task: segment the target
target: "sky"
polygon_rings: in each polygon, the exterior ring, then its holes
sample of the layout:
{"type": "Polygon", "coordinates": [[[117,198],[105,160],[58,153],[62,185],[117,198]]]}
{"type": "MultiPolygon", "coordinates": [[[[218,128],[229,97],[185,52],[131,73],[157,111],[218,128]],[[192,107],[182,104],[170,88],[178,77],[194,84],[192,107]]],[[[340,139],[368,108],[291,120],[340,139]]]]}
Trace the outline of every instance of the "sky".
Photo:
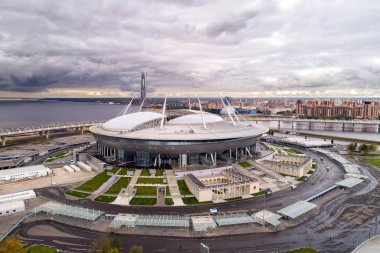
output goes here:
{"type": "Polygon", "coordinates": [[[0,0],[0,97],[118,97],[139,95],[141,72],[147,72],[147,90],[150,97],[163,96],[180,97],[193,96],[274,97],[380,97],[380,1],[354,0],[301,1],[293,0],[276,1],[268,0],[127,0],[67,0],[63,1],[41,0],[0,0]]]}

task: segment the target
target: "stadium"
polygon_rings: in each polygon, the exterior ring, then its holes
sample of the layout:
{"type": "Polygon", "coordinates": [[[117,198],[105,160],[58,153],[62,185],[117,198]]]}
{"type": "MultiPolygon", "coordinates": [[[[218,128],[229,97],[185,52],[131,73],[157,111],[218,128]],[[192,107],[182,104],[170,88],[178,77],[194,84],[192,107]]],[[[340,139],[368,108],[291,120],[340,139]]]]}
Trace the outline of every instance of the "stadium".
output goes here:
{"type": "Polygon", "coordinates": [[[199,110],[184,109],[180,110],[166,110],[166,98],[161,113],[149,111],[142,111],[126,114],[129,104],[121,116],[116,117],[100,125],[91,126],[90,130],[97,141],[97,151],[106,161],[114,161],[120,164],[129,164],[137,166],[160,166],[169,165],[173,167],[185,167],[195,165],[215,166],[219,163],[233,162],[254,155],[256,142],[261,135],[267,132],[267,128],[263,126],[249,123],[244,121],[232,110],[226,110],[228,114],[227,120],[218,115],[203,111],[199,100],[199,110]]]}

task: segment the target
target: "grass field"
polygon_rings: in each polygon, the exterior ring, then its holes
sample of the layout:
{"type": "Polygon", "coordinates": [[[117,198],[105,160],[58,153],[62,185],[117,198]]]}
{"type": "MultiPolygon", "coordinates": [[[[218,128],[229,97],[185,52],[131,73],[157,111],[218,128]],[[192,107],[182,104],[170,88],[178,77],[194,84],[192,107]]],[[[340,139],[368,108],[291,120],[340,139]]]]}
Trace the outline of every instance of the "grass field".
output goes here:
{"type": "Polygon", "coordinates": [[[151,174],[149,170],[147,169],[143,169],[141,172],[140,176],[151,176],[151,174]]]}
{"type": "Polygon", "coordinates": [[[163,169],[157,169],[155,173],[155,176],[163,176],[163,173],[166,171],[163,169]]]}
{"type": "Polygon", "coordinates": [[[68,190],[70,191],[66,191],[66,194],[77,197],[82,198],[88,197],[88,196],[92,194],[80,192],[73,190],[68,190]]]}
{"type": "Polygon", "coordinates": [[[253,196],[260,196],[265,194],[265,191],[259,191],[259,192],[251,194],[253,196]]]}
{"type": "Polygon", "coordinates": [[[164,178],[148,178],[140,177],[139,179],[138,177],[137,184],[164,184],[163,179],[164,178]]]}
{"type": "Polygon", "coordinates": [[[174,202],[172,198],[165,198],[165,205],[169,205],[169,206],[174,204],[174,202]]]}
{"type": "Polygon", "coordinates": [[[369,153],[369,154],[354,153],[350,153],[351,156],[356,156],[371,157],[380,157],[380,154],[369,153]]]}
{"type": "Polygon", "coordinates": [[[118,173],[118,175],[127,175],[128,171],[133,171],[134,173],[135,170],[131,168],[127,168],[129,169],[122,168],[118,173]]]}
{"type": "Polygon", "coordinates": [[[118,195],[122,188],[126,188],[128,185],[131,179],[130,177],[120,177],[117,182],[112,185],[105,193],[106,194],[115,194],[118,195]]]}
{"type": "Polygon", "coordinates": [[[190,195],[192,194],[188,188],[184,180],[178,180],[177,183],[181,194],[184,195],[190,195]]]}
{"type": "Polygon", "coordinates": [[[113,172],[111,173],[115,174],[121,169],[113,167],[110,171],[109,169],[108,172],[113,172]]]}
{"type": "Polygon", "coordinates": [[[117,197],[113,196],[109,196],[102,195],[98,196],[95,200],[101,202],[109,203],[114,201],[117,197]]]}
{"type": "Polygon", "coordinates": [[[44,162],[49,163],[50,163],[58,159],[60,159],[70,155],[72,153],[69,151],[64,151],[60,152],[54,156],[46,159],[44,162]]]}
{"type": "Polygon", "coordinates": [[[130,202],[128,203],[131,205],[155,205],[157,201],[157,199],[155,198],[132,198],[130,202]]]}
{"type": "Polygon", "coordinates": [[[170,190],[169,186],[166,186],[166,196],[171,196],[170,190]]]}
{"type": "Polygon", "coordinates": [[[237,197],[225,199],[227,201],[234,201],[242,199],[242,197],[240,196],[238,197],[237,197]]]}
{"type": "Polygon", "coordinates": [[[30,253],[53,253],[57,252],[56,249],[52,248],[39,245],[35,245],[30,247],[29,247],[27,252],[30,253]]]}
{"type": "Polygon", "coordinates": [[[250,163],[246,161],[243,161],[239,163],[240,166],[244,168],[247,168],[252,166],[252,164],[250,164],[250,163]]]}
{"type": "Polygon", "coordinates": [[[107,175],[107,171],[103,171],[95,176],[91,179],[84,183],[78,187],[74,189],[82,191],[93,192],[96,190],[111,177],[107,175]]]}
{"type": "Polygon", "coordinates": [[[372,159],[366,158],[362,160],[364,160],[364,161],[379,168],[380,168],[380,159],[372,159]]]}
{"type": "Polygon", "coordinates": [[[287,154],[292,155],[299,154],[303,154],[303,153],[297,150],[290,148],[282,147],[282,148],[287,154]]]}
{"type": "Polygon", "coordinates": [[[189,205],[207,204],[214,203],[211,201],[202,202],[198,202],[198,200],[194,197],[188,197],[186,198],[182,198],[184,204],[189,205]]]}
{"type": "Polygon", "coordinates": [[[156,196],[157,194],[157,187],[155,186],[135,186],[136,191],[137,189],[136,196],[156,196]]]}

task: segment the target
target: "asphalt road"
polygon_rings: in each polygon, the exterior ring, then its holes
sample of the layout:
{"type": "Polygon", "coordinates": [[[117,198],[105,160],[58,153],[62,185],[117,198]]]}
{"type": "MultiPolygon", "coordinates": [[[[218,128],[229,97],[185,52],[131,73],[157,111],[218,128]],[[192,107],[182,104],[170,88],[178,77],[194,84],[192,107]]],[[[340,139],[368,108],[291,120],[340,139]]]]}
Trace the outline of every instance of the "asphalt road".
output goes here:
{"type": "MultiPolygon", "coordinates": [[[[369,176],[369,180],[355,191],[343,193],[331,199],[321,206],[319,213],[302,224],[276,233],[260,233],[204,238],[157,237],[142,235],[120,235],[123,249],[127,249],[134,244],[143,245],[145,252],[199,252],[199,243],[203,242],[211,248],[210,252],[272,252],[278,250],[283,250],[305,246],[315,247],[323,252],[351,252],[352,248],[376,233],[374,230],[375,226],[376,209],[380,207],[380,198],[377,203],[375,195],[380,195],[380,188],[377,181],[380,177],[380,171],[362,163],[363,174],[369,176]],[[356,215],[363,207],[367,208],[360,215],[356,215]]],[[[93,241],[100,237],[101,232],[93,231],[61,224],[51,221],[39,221],[20,225],[15,232],[20,234],[25,241],[40,242],[73,252],[83,252],[93,241]],[[56,236],[34,236],[27,233],[31,227],[42,224],[49,225],[67,234],[74,235],[81,237],[76,239],[56,236]]],[[[325,158],[323,162],[313,153],[309,153],[318,163],[316,171],[307,182],[299,186],[293,191],[283,191],[275,193],[266,199],[266,207],[272,210],[277,210],[296,201],[307,198],[329,187],[343,178],[343,170],[331,161],[325,158]],[[323,168],[327,166],[331,167],[329,171],[323,168]]],[[[64,199],[62,187],[53,193],[48,189],[37,190],[38,194],[64,203],[103,210],[109,213],[127,212],[132,213],[177,213],[184,214],[189,213],[208,212],[209,206],[197,206],[161,208],[157,207],[125,207],[99,203],[86,200],[78,201],[70,201],[64,199]]],[[[252,212],[263,208],[263,200],[261,197],[234,202],[212,205],[223,211],[249,210],[252,212]]]]}

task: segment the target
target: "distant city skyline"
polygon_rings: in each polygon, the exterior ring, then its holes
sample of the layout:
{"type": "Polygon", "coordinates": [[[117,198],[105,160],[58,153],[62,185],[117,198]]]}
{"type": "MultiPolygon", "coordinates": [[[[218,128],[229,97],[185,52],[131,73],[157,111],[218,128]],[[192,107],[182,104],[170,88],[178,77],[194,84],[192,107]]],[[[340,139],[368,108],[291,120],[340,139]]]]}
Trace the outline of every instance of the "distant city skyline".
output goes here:
{"type": "Polygon", "coordinates": [[[0,98],[88,97],[139,97],[141,71],[149,75],[146,83],[147,97],[216,97],[221,96],[244,97],[296,97],[315,98],[338,97],[380,97],[380,50],[379,46],[380,1],[301,1],[294,0],[274,1],[254,1],[250,0],[234,1],[202,1],[198,0],[178,1],[167,0],[163,1],[144,0],[128,1],[60,1],[56,2],[5,0],[0,2],[0,98]]]}

